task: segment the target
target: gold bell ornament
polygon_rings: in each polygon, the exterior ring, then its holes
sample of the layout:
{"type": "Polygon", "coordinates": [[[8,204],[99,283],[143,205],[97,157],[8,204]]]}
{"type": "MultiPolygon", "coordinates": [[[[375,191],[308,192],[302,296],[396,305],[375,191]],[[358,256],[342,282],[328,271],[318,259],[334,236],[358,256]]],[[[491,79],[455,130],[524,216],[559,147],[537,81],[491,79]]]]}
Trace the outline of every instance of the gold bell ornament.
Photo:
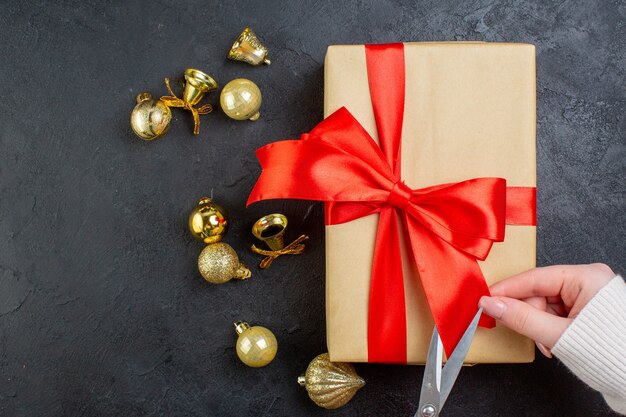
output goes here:
{"type": "Polygon", "coordinates": [[[253,224],[252,231],[253,235],[258,239],[264,242],[271,250],[266,250],[259,248],[255,245],[252,245],[251,250],[266,257],[259,264],[260,269],[267,269],[276,258],[283,255],[297,255],[303,253],[305,246],[302,242],[308,239],[308,236],[302,235],[287,246],[284,245],[284,235],[288,222],[287,217],[279,213],[274,213],[262,217],[253,224]]]}
{"type": "Polygon", "coordinates": [[[228,59],[240,61],[253,65],[270,64],[270,60],[266,58],[269,50],[261,43],[256,35],[251,28],[246,27],[232,46],[227,57],[228,59]]]}
{"type": "Polygon", "coordinates": [[[209,114],[212,110],[212,106],[209,103],[200,107],[195,107],[202,99],[206,93],[210,92],[218,88],[217,82],[207,74],[199,70],[190,68],[185,70],[185,83],[182,98],[179,98],[173,91],[170,85],[169,79],[165,77],[165,83],[170,95],[161,97],[161,100],[169,107],[176,107],[183,108],[191,112],[194,120],[194,135],[199,134],[200,120],[199,115],[209,114]]]}
{"type": "Polygon", "coordinates": [[[305,374],[298,377],[298,384],[305,387],[311,400],[321,407],[328,409],[335,409],[343,406],[349,402],[360,388],[365,385],[365,381],[356,372],[353,366],[349,363],[335,362],[331,362],[328,353],[323,353],[312,360],[307,368],[305,374]]]}
{"type": "Polygon", "coordinates": [[[132,111],[130,121],[132,129],[137,136],[143,140],[150,141],[158,138],[164,135],[168,130],[170,126],[172,117],[171,111],[164,101],[153,99],[149,93],[145,92],[138,95],[136,98],[137,103],[132,111]]]}
{"type": "Polygon", "coordinates": [[[215,203],[209,197],[203,197],[189,215],[188,223],[190,231],[195,238],[207,244],[198,258],[198,268],[200,273],[206,281],[215,284],[225,283],[233,279],[246,279],[251,277],[251,272],[244,264],[240,263],[236,252],[230,245],[220,242],[227,230],[228,224],[226,212],[221,206],[215,203]]]}
{"type": "Polygon", "coordinates": [[[262,97],[261,92],[255,83],[247,79],[239,78],[231,81],[224,86],[220,95],[220,104],[225,114],[231,118],[237,120],[250,120],[255,121],[259,119],[260,115],[259,111],[262,101],[262,97]]]}
{"type": "Polygon", "coordinates": [[[277,353],[278,345],[276,338],[270,330],[264,327],[258,326],[251,327],[247,322],[239,322],[234,324],[236,333],[239,335],[236,344],[236,351],[239,358],[242,362],[248,366],[256,368],[265,366],[272,362],[277,353]]]}
{"type": "Polygon", "coordinates": [[[253,235],[258,239],[266,243],[270,249],[275,251],[284,248],[284,241],[283,237],[288,223],[287,217],[279,213],[274,213],[262,217],[253,224],[252,231],[253,235]]]}

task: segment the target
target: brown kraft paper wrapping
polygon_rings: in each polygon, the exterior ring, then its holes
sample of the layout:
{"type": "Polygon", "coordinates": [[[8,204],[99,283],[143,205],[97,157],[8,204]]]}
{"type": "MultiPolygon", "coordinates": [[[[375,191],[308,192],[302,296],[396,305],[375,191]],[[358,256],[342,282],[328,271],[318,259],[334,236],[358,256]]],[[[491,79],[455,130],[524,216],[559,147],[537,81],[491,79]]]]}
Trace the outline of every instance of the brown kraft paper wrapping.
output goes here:
{"type": "MultiPolygon", "coordinates": [[[[508,186],[536,186],[535,133],[535,50],[533,45],[472,42],[405,43],[406,91],[402,143],[402,178],[410,188],[418,188],[482,177],[504,177],[508,186]]],[[[368,362],[367,334],[370,276],[378,218],[376,214],[343,224],[326,226],[326,298],[327,342],[331,361],[368,362]]],[[[325,64],[325,118],[344,105],[377,142],[377,134],[368,85],[364,45],[336,45],[328,47],[325,64]]],[[[507,225],[505,242],[495,243],[486,261],[479,264],[489,285],[509,276],[535,267],[536,227],[507,225]]],[[[404,251],[403,265],[407,318],[407,343],[408,363],[424,364],[434,324],[416,270],[404,251]]],[[[494,329],[479,328],[466,359],[466,363],[521,363],[534,361],[534,343],[528,339],[499,325],[494,329]]]]}

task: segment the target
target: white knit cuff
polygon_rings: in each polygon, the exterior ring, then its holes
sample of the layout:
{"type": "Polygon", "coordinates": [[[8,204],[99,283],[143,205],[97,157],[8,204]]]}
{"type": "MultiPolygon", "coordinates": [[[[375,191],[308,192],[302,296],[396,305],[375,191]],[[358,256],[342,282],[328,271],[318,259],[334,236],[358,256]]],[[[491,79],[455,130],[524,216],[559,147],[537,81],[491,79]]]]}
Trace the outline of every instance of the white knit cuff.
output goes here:
{"type": "Polygon", "coordinates": [[[626,415],[626,285],[622,277],[618,275],[597,293],[587,304],[566,330],[552,349],[552,353],[562,361],[573,373],[590,386],[603,394],[608,404],[615,410],[626,415]]]}

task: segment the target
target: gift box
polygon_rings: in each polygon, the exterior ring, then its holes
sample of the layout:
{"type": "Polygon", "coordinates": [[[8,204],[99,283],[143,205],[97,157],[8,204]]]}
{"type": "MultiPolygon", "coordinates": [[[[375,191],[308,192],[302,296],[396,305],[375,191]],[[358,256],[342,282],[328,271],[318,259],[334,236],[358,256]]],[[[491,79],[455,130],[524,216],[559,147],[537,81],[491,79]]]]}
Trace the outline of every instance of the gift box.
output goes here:
{"type": "MultiPolygon", "coordinates": [[[[401,180],[411,189],[454,183],[477,177],[499,177],[505,179],[507,187],[534,190],[536,184],[535,137],[535,50],[533,45],[477,42],[435,42],[431,43],[404,43],[403,54],[393,65],[402,66],[404,82],[395,87],[397,74],[383,66],[378,77],[389,77],[378,81],[386,86],[376,93],[381,106],[387,106],[388,94],[402,95],[391,90],[404,87],[404,106],[401,121],[401,180]]],[[[384,339],[382,359],[371,359],[371,322],[372,270],[376,255],[379,214],[374,213],[350,221],[326,225],[326,313],[328,350],[332,361],[359,362],[399,362],[384,359],[384,339]]],[[[379,135],[371,90],[371,66],[379,60],[374,56],[368,56],[365,45],[335,45],[328,48],[325,63],[325,118],[344,106],[378,144],[379,135]]],[[[401,267],[404,295],[405,322],[406,363],[417,364],[425,362],[434,322],[415,259],[420,259],[420,253],[413,253],[400,219],[398,223],[401,254],[401,267]]],[[[494,243],[486,259],[477,262],[487,284],[535,267],[536,229],[531,222],[506,225],[503,241],[494,243]]],[[[521,363],[534,361],[534,343],[530,340],[499,325],[494,329],[478,328],[465,363],[521,363]]],[[[446,314],[454,317],[456,305],[448,305],[446,314]]],[[[384,303],[390,305],[399,302],[389,297],[384,303]]]]}
{"type": "MultiPolygon", "coordinates": [[[[535,266],[535,87],[534,48],[529,45],[471,43],[420,43],[329,47],[326,60],[325,95],[325,119],[298,140],[282,140],[256,150],[263,170],[247,202],[283,198],[325,201],[327,280],[327,334],[330,357],[334,361],[396,363],[424,363],[433,323],[448,355],[452,353],[475,316],[479,315],[477,304],[481,296],[489,294],[489,283],[535,266]]],[[[465,363],[533,361],[533,343],[503,328],[479,330],[465,363]]],[[[478,324],[487,329],[496,326],[493,318],[483,315],[478,324]]]]}

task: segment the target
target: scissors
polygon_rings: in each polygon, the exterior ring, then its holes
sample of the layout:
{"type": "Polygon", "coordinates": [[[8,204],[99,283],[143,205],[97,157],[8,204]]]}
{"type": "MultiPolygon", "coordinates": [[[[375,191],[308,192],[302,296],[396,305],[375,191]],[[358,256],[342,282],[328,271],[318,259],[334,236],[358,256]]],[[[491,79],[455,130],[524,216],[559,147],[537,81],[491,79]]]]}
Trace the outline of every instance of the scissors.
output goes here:
{"type": "Polygon", "coordinates": [[[426,363],[420,396],[419,408],[414,417],[438,417],[445,402],[456,380],[467,354],[476,330],[482,312],[482,308],[480,308],[469,325],[460,341],[442,368],[443,349],[443,345],[436,326],[435,326],[431,340],[426,363]]]}

